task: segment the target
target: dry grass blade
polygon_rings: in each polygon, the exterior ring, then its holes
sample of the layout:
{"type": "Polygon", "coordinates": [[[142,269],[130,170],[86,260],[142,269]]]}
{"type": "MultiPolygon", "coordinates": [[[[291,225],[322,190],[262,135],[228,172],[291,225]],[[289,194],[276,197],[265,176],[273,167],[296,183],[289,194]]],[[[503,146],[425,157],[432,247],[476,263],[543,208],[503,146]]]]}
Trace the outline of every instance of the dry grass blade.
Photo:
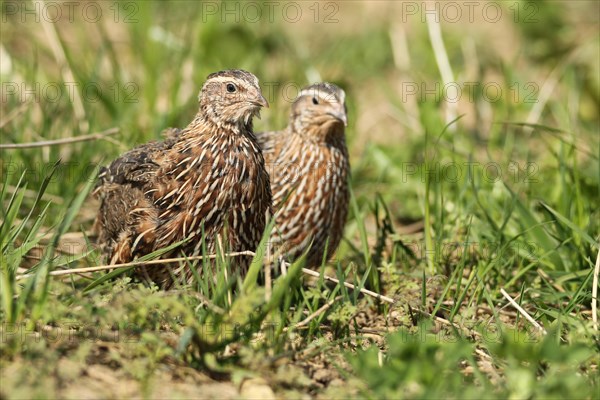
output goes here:
{"type": "MultiPolygon", "coordinates": [[[[358,290],[362,293],[388,303],[393,304],[394,300],[391,298],[363,288],[358,290]]],[[[345,282],[340,282],[338,279],[325,275],[322,277],[326,280],[337,284],[342,283],[346,287],[357,291],[357,287],[352,284],[345,282]]],[[[320,273],[311,270],[303,267],[302,272],[305,274],[315,277],[320,277],[320,273]]]]}
{"type": "Polygon", "coordinates": [[[402,71],[410,71],[411,62],[407,37],[405,27],[399,23],[395,23],[391,28],[389,32],[390,41],[392,45],[392,53],[395,66],[402,71]]]}
{"type": "MultiPolygon", "coordinates": [[[[61,70],[64,83],[72,83],[76,82],[74,75],[67,59],[66,54],[58,35],[56,24],[52,23],[48,18],[38,16],[39,19],[46,34],[53,54],[61,70]]],[[[77,90],[73,91],[72,102],[74,113],[78,121],[80,130],[85,133],[89,128],[89,124],[86,117],[82,99],[80,94],[77,90]]],[[[35,10],[45,10],[45,4],[40,0],[35,1],[35,10]]]]}
{"type": "MultiPolygon", "coordinates": [[[[444,87],[448,87],[448,85],[455,84],[453,71],[450,64],[448,55],[442,37],[440,22],[439,23],[440,17],[437,12],[433,13],[426,13],[426,20],[429,36],[434,53],[435,59],[443,81],[444,87]]],[[[455,120],[458,114],[457,107],[457,102],[450,101],[446,101],[446,123],[448,123],[455,120]]],[[[450,131],[454,131],[456,128],[455,124],[448,127],[450,131]]]]}
{"type": "Polygon", "coordinates": [[[226,310],[216,305],[209,299],[205,296],[198,292],[185,290],[168,290],[160,293],[161,296],[180,295],[190,296],[197,299],[202,303],[197,308],[202,306],[206,306],[207,308],[220,315],[226,315],[226,310]]]}
{"type": "MultiPolygon", "coordinates": [[[[294,328],[299,328],[303,327],[307,325],[315,318],[322,314],[330,308],[335,303],[343,298],[344,297],[340,295],[331,300],[317,310],[313,313],[303,320],[294,325],[294,328]]],[[[288,328],[285,328],[284,331],[288,331],[288,328]]]]}
{"type": "Polygon", "coordinates": [[[481,357],[483,359],[487,359],[489,360],[493,358],[489,355],[489,354],[482,350],[478,348],[475,348],[475,353],[481,357]]]}
{"type": "MultiPolygon", "coordinates": [[[[471,337],[476,338],[481,338],[482,336],[480,333],[467,327],[458,324],[438,316],[432,314],[423,310],[414,310],[418,313],[434,320],[444,325],[452,327],[458,331],[464,331],[468,332],[471,337]]],[[[412,313],[412,308],[409,307],[412,313]]]]}
{"type": "MultiPolygon", "coordinates": [[[[111,270],[124,268],[128,268],[134,266],[144,266],[169,263],[174,263],[207,259],[214,259],[221,256],[215,254],[215,255],[184,257],[160,259],[145,261],[137,261],[126,263],[88,267],[69,269],[66,270],[52,271],[48,274],[51,276],[60,276],[107,270],[111,270]]],[[[224,255],[229,257],[244,256],[254,256],[255,253],[250,251],[242,251],[240,252],[228,253],[224,255]]],[[[16,277],[17,280],[21,280],[33,276],[33,274],[23,274],[16,277]]]]}
{"type": "Polygon", "coordinates": [[[508,300],[511,305],[516,309],[533,325],[545,335],[547,332],[535,319],[516,302],[502,287],[500,291],[504,297],[508,300]]]}
{"type": "MultiPolygon", "coordinates": [[[[567,57],[556,65],[544,81],[540,90],[539,95],[530,112],[525,122],[529,124],[534,124],[538,123],[547,104],[555,90],[560,78],[567,67],[569,65],[576,59],[583,50],[583,46],[579,46],[574,49],[567,57]]],[[[531,132],[532,128],[525,128],[531,132]]]]}
{"type": "Polygon", "coordinates": [[[118,133],[120,129],[116,127],[107,130],[91,134],[52,140],[27,143],[0,144],[0,149],[17,149],[30,148],[43,147],[67,144],[79,142],[103,139],[104,137],[118,133]]]}
{"type": "Polygon", "coordinates": [[[565,293],[565,289],[561,286],[560,285],[555,283],[552,279],[545,271],[538,267],[537,272],[537,273],[545,279],[553,288],[559,292],[564,293],[565,293]]]}

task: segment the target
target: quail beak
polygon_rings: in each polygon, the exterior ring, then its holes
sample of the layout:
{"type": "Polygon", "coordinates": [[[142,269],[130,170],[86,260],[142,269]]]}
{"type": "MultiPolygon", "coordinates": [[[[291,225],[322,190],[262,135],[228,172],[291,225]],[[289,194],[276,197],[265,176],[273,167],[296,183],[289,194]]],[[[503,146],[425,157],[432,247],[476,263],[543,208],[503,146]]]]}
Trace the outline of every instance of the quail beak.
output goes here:
{"type": "Polygon", "coordinates": [[[344,111],[331,111],[327,113],[329,114],[329,115],[340,121],[347,127],[347,117],[344,111]]]}
{"type": "Polygon", "coordinates": [[[254,99],[251,100],[250,103],[256,106],[258,106],[258,108],[256,108],[254,112],[254,116],[259,119],[261,119],[260,111],[260,107],[262,107],[269,108],[269,104],[268,102],[260,92],[258,92],[254,99]]]}
{"type": "Polygon", "coordinates": [[[261,93],[258,93],[256,98],[257,99],[253,100],[253,104],[266,108],[269,108],[269,103],[261,93]]]}

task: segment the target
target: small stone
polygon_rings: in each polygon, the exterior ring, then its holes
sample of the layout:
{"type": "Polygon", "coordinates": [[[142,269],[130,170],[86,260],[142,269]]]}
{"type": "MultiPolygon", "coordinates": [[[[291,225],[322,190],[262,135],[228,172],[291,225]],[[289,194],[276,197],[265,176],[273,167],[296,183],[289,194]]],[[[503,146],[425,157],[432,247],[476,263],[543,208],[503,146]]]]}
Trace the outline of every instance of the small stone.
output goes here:
{"type": "Polygon", "coordinates": [[[240,391],[241,398],[246,399],[262,399],[267,400],[276,399],[275,395],[271,388],[267,384],[265,380],[261,378],[252,378],[244,380],[241,386],[240,391]]]}

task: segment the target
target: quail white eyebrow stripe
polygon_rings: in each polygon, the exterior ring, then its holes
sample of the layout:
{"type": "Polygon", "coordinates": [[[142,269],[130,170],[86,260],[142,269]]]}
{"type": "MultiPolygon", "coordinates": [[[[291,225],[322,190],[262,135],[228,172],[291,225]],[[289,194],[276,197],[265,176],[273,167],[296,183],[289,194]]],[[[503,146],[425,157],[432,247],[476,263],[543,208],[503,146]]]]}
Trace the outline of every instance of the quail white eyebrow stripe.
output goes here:
{"type": "MultiPolygon", "coordinates": [[[[337,99],[334,93],[328,92],[324,90],[319,90],[311,89],[305,90],[307,89],[300,91],[298,95],[298,98],[304,96],[315,96],[315,95],[321,99],[327,101],[333,101],[337,100],[337,99]]],[[[345,102],[344,101],[343,95],[342,98],[338,101],[341,103],[345,102]]]]}

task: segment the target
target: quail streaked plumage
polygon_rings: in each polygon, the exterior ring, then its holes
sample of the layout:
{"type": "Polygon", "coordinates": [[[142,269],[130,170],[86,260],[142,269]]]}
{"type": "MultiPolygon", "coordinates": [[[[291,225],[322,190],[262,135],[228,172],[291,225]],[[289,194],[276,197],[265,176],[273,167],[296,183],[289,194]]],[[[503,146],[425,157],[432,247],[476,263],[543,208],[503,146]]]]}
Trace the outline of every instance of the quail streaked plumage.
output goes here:
{"type": "Polygon", "coordinates": [[[345,92],[335,85],[328,83],[318,83],[302,89],[292,106],[289,124],[285,131],[257,133],[258,141],[262,149],[271,181],[276,226],[271,238],[275,250],[281,252],[290,262],[299,257],[312,242],[306,265],[313,267],[320,265],[324,256],[329,259],[340,243],[348,210],[349,200],[348,180],[350,171],[349,159],[345,138],[345,127],[347,123],[347,114],[345,104],[345,92]]]}
{"type": "MultiPolygon", "coordinates": [[[[199,111],[191,123],[183,130],[169,129],[164,141],[148,143],[125,153],[101,171],[94,194],[102,201],[95,224],[100,248],[111,264],[129,262],[138,257],[186,239],[184,244],[162,258],[181,255],[192,256],[203,254],[203,242],[200,236],[205,235],[204,245],[207,254],[215,254],[218,235],[229,252],[256,249],[265,228],[267,216],[271,209],[271,191],[263,157],[253,132],[253,116],[259,116],[260,108],[268,105],[253,74],[240,70],[226,70],[209,75],[199,95],[199,111]]],[[[165,287],[172,286],[174,276],[188,283],[194,275],[188,268],[174,263],[137,269],[136,273],[165,287]]],[[[233,261],[242,268],[246,267],[249,259],[237,257],[233,261]]]]}

